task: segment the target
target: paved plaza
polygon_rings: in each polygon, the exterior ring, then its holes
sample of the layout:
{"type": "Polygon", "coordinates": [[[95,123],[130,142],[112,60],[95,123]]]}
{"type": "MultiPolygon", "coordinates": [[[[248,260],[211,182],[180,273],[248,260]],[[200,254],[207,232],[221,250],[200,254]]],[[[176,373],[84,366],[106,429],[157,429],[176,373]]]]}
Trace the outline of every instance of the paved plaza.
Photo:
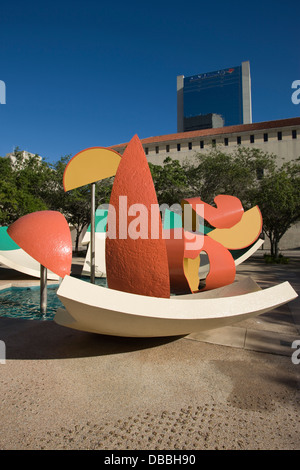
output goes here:
{"type": "MultiPolygon", "coordinates": [[[[292,354],[297,352],[292,346],[293,342],[300,339],[300,302],[298,298],[289,304],[255,318],[205,333],[194,333],[185,337],[139,339],[110,337],[77,331],[58,326],[52,321],[36,321],[0,318],[0,338],[6,345],[6,364],[0,364],[0,449],[39,449],[180,450],[223,449],[300,449],[300,365],[292,362],[292,354]]],[[[263,289],[286,280],[300,293],[300,252],[293,252],[287,265],[266,265],[260,253],[237,268],[237,279],[251,275],[263,289]]],[[[38,284],[38,282],[0,265],[0,288],[10,285],[38,284]]],[[[73,265],[73,273],[79,273],[84,259],[76,258],[73,265]]]]}

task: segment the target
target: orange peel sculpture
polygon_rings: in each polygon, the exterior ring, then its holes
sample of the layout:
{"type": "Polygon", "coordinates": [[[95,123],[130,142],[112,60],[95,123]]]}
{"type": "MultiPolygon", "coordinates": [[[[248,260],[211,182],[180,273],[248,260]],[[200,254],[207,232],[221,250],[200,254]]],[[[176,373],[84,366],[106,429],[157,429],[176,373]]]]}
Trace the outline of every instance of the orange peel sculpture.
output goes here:
{"type": "Polygon", "coordinates": [[[219,229],[217,228],[209,233],[208,236],[214,240],[220,243],[228,249],[233,250],[242,249],[247,247],[253,243],[259,236],[262,230],[262,226],[263,222],[260,210],[258,206],[254,206],[254,207],[245,212],[242,217],[241,220],[230,228],[226,229],[219,229]]]}
{"type": "Polygon", "coordinates": [[[20,218],[8,227],[7,232],[12,239],[26,252],[43,266],[63,278],[71,273],[72,253],[72,243],[70,231],[68,224],[64,216],[60,213],[56,211],[37,211],[39,212],[30,213],[20,218]]]}
{"type": "MultiPolygon", "coordinates": [[[[188,232],[191,240],[191,233],[187,230],[183,239],[184,249],[183,263],[176,257],[177,263],[175,267],[175,259],[169,258],[171,290],[176,293],[181,292],[195,292],[213,289],[227,285],[234,281],[236,272],[235,262],[229,250],[236,250],[248,247],[257,240],[262,230],[262,218],[258,205],[245,212],[239,199],[235,197],[224,195],[215,196],[216,208],[205,203],[199,198],[186,199],[182,201],[183,213],[183,223],[186,222],[184,215],[186,209],[189,204],[192,210],[189,224],[195,232],[193,234],[196,249],[186,249],[188,232]],[[201,252],[207,253],[209,259],[210,269],[205,281],[205,286],[200,286],[200,280],[198,274],[201,252]],[[199,222],[198,217],[202,217],[211,225],[217,227],[206,235],[196,232],[199,222]],[[189,290],[185,289],[188,282],[189,290]],[[178,274],[181,269],[182,275],[178,274]],[[181,280],[179,284],[179,276],[181,280]]],[[[177,250],[181,242],[177,239],[177,250]]],[[[167,244],[171,243],[167,239],[167,244]]]]}
{"type": "Polygon", "coordinates": [[[264,313],[295,298],[297,295],[288,282],[263,290],[250,278],[234,283],[236,261],[229,250],[245,249],[240,257],[243,261],[260,246],[259,236],[261,231],[262,221],[259,209],[255,207],[245,212],[239,199],[221,194],[215,198],[216,207],[210,206],[198,198],[186,199],[182,202],[184,210],[191,209],[192,214],[186,227],[184,217],[180,228],[163,229],[155,190],[146,157],[138,137],[134,136],[127,146],[122,158],[111,154],[105,154],[112,162],[108,163],[109,169],[102,172],[100,160],[94,159],[95,171],[93,176],[87,174],[84,166],[89,160],[82,156],[88,156],[91,149],[78,154],[67,168],[64,180],[65,190],[116,174],[108,212],[105,252],[108,289],[66,275],[57,293],[65,308],[57,311],[55,321],[60,325],[83,331],[111,335],[137,337],[153,337],[179,335],[221,327],[264,313]],[[149,222],[149,211],[153,216],[153,206],[158,220],[156,236],[153,237],[149,222]],[[205,235],[199,231],[199,216],[215,228],[205,235]],[[202,251],[208,254],[209,264],[201,266],[202,251]],[[170,296],[171,291],[182,295],[170,296]],[[74,173],[83,172],[78,179],[74,173]],[[134,236],[129,235],[132,227],[134,236]]]}
{"type": "MultiPolygon", "coordinates": [[[[185,199],[183,203],[183,227],[163,230],[155,189],[146,157],[139,138],[135,135],[128,145],[122,158],[117,152],[100,147],[87,149],[75,155],[66,167],[63,182],[66,191],[115,175],[108,213],[105,253],[108,289],[71,277],[72,248],[71,235],[66,219],[57,211],[43,211],[32,213],[20,218],[7,229],[8,234],[20,248],[42,265],[41,272],[46,268],[63,278],[57,293],[65,308],[56,311],[55,322],[63,326],[83,331],[111,335],[137,337],[157,337],[189,334],[195,331],[203,331],[227,325],[267,312],[296,298],[297,294],[288,282],[262,290],[251,278],[233,283],[235,276],[235,261],[229,250],[247,249],[247,253],[257,249],[262,225],[262,218],[257,206],[245,212],[239,200],[231,196],[219,195],[214,200],[216,207],[208,205],[199,198],[185,199]],[[209,266],[205,279],[200,276],[202,251],[208,254],[209,266]],[[199,231],[199,216],[215,228],[205,235],[199,231]],[[186,228],[184,214],[189,206],[192,215],[186,228]],[[185,295],[170,296],[171,291],[185,295]],[[154,237],[152,215],[156,228],[154,237]]],[[[45,298],[45,282],[41,282],[41,311],[45,298]]],[[[246,253],[240,257],[245,259],[246,253]]]]}
{"type": "MultiPolygon", "coordinates": [[[[214,200],[215,207],[203,201],[199,197],[184,199],[182,205],[183,228],[180,238],[177,231],[171,230],[164,238],[160,222],[159,230],[160,236],[155,241],[151,237],[149,226],[146,237],[133,240],[128,237],[118,236],[120,229],[120,195],[126,196],[126,205],[121,209],[127,213],[130,206],[143,203],[149,211],[152,205],[158,205],[157,199],[147,160],[138,136],[134,136],[125,150],[123,157],[113,150],[101,147],[88,148],[75,155],[68,164],[64,172],[63,181],[65,191],[116,175],[111,196],[110,205],[116,212],[108,212],[108,228],[114,224],[117,235],[114,239],[107,237],[105,250],[106,274],[109,288],[145,295],[164,297],[169,297],[171,291],[177,293],[187,293],[213,289],[232,283],[235,277],[235,263],[229,251],[248,247],[259,237],[262,227],[262,218],[257,206],[245,212],[240,200],[236,197],[228,195],[217,195],[214,200]],[[200,285],[198,272],[200,265],[200,252],[206,252],[210,262],[210,268],[204,285],[200,285]],[[199,218],[203,217],[215,229],[206,235],[197,233],[199,218]],[[185,228],[187,208],[191,209],[191,219],[188,223],[189,227],[185,228]],[[194,240],[196,248],[189,248],[194,240]],[[136,279],[141,279],[142,283],[137,283],[136,279]]],[[[126,231],[133,220],[128,216],[126,231]]],[[[146,214],[140,214],[140,223],[147,223],[141,220],[146,214]]]]}
{"type": "Polygon", "coordinates": [[[198,208],[204,208],[205,218],[209,224],[217,228],[223,229],[226,228],[230,228],[234,225],[241,220],[244,210],[240,200],[236,197],[227,195],[219,195],[214,198],[214,201],[217,207],[214,207],[208,204],[197,197],[193,198],[185,199],[182,201],[183,211],[186,204],[189,204],[194,212],[199,215],[201,215],[198,210],[198,208]]]}

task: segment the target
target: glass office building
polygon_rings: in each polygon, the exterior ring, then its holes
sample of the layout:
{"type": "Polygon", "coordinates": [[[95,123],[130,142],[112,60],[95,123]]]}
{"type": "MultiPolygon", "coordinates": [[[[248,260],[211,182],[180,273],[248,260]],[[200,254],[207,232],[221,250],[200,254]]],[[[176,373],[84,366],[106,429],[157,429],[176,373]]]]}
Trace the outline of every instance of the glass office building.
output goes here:
{"type": "Polygon", "coordinates": [[[250,71],[249,62],[244,62],[239,66],[233,67],[221,70],[190,76],[191,77],[178,76],[177,80],[178,132],[215,127],[229,126],[250,123],[252,122],[251,111],[251,94],[250,71]]]}

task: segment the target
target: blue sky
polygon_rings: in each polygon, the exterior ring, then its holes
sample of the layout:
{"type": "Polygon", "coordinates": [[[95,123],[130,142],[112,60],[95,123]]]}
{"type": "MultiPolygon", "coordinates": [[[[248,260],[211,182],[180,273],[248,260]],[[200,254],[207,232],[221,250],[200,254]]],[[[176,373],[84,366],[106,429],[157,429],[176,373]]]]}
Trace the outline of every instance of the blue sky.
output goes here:
{"type": "Polygon", "coordinates": [[[300,116],[300,106],[291,103],[292,81],[300,79],[299,29],[300,7],[293,1],[254,1],[250,2],[232,1],[222,2],[192,1],[120,1],[106,2],[93,0],[79,1],[38,1],[12,0],[1,3],[0,12],[0,79],[6,83],[6,105],[0,105],[0,156],[12,151],[16,146],[41,155],[51,162],[67,154],[74,154],[86,148],[94,146],[108,146],[128,141],[135,134],[142,138],[176,132],[177,123],[176,108],[176,76],[182,74],[187,76],[239,65],[243,60],[249,60],[251,69],[253,122],[300,116]]]}

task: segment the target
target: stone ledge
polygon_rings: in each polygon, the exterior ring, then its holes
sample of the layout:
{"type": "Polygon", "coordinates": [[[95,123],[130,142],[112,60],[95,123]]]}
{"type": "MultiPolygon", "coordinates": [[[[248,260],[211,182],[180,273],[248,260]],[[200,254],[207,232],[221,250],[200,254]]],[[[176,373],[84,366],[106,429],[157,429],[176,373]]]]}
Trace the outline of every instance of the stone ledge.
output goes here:
{"type": "Polygon", "coordinates": [[[259,330],[254,330],[238,327],[224,327],[219,329],[203,332],[195,332],[185,337],[185,339],[197,341],[232,347],[260,352],[275,354],[286,356],[291,356],[293,352],[291,346],[294,340],[300,339],[299,335],[287,335],[269,331],[259,330]]]}

